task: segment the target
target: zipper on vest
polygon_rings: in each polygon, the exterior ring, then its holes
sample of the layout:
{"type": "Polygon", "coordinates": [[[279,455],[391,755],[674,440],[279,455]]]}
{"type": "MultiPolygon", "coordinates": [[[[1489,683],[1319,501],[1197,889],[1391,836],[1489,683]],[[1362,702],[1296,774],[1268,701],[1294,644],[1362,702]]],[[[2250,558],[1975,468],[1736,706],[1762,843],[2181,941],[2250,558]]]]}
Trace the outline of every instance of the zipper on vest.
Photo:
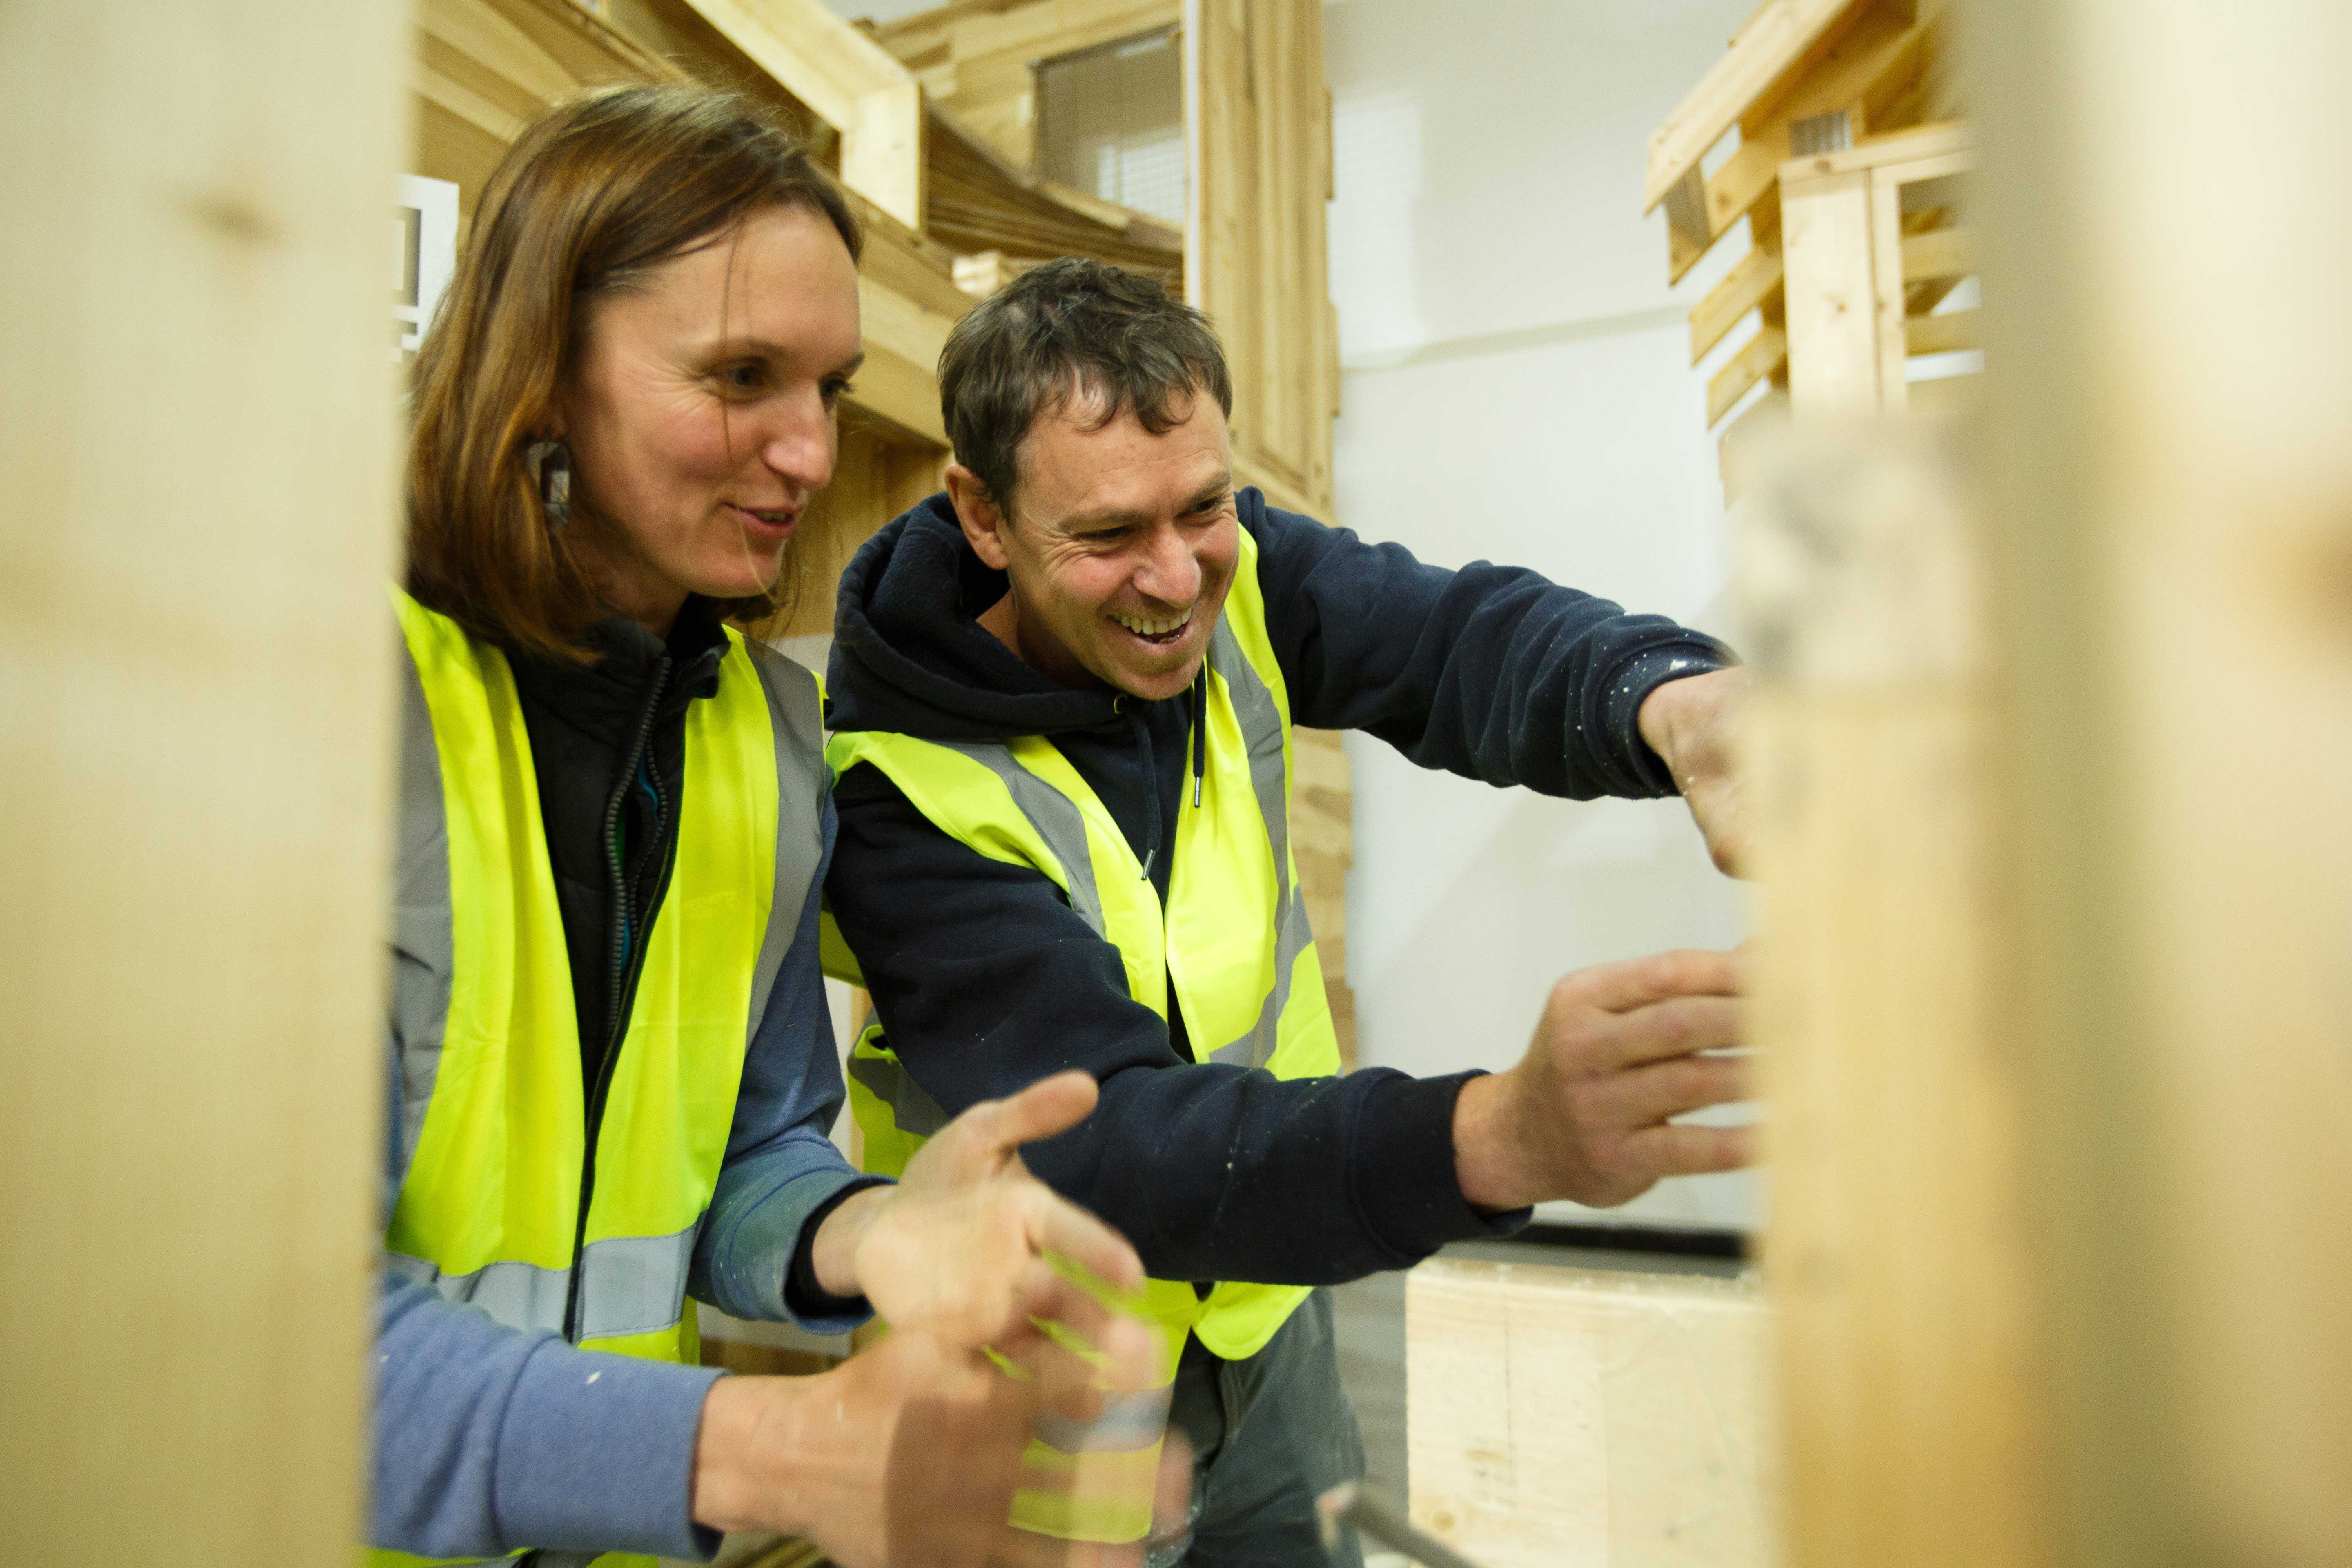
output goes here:
{"type": "MultiPolygon", "coordinates": [[[[621,815],[630,791],[634,789],[667,686],[671,660],[666,653],[657,659],[656,678],[639,719],[636,732],[604,811],[604,837],[613,910],[608,929],[608,1028],[594,1082],[588,1086],[584,1110],[584,1142],[572,1260],[564,1320],[565,1339],[577,1343],[586,1229],[594,1192],[597,1145],[603,1113],[622,1039],[625,1033],[635,978],[641,968],[648,933],[633,933],[627,877],[619,842],[621,815]]],[[[668,881],[666,868],[648,908],[656,908],[668,881]]],[[[656,779],[656,833],[664,808],[656,779]]]]}

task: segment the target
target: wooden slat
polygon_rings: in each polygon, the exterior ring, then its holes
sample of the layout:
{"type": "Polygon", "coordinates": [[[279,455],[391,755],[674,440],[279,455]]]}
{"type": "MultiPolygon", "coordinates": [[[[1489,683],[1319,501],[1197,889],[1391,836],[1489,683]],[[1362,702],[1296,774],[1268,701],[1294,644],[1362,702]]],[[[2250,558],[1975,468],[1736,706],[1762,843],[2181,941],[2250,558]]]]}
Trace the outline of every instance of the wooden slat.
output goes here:
{"type": "MultiPolygon", "coordinates": [[[[1798,173],[1805,177],[1894,169],[1898,165],[1913,166],[1900,177],[1906,183],[1968,169],[1976,145],[1976,131],[1969,121],[1954,121],[1916,127],[1882,136],[1868,138],[1842,152],[1795,161],[1798,173]]],[[[1786,170],[1781,178],[1798,177],[1786,170]]]]}
{"type": "Polygon", "coordinates": [[[530,36],[484,0],[419,0],[414,16],[418,29],[491,69],[535,99],[546,101],[571,91],[579,80],[530,36]]]}
{"type": "Polygon", "coordinates": [[[414,56],[408,62],[409,83],[418,97],[504,143],[510,143],[520,132],[524,119],[414,56]]]}
{"type": "Polygon", "coordinates": [[[1439,1258],[1414,1268],[1406,1283],[1407,1469],[1413,1521],[1484,1568],[1561,1568],[1565,1564],[1638,1564],[1644,1568],[1762,1568],[1772,1560],[1767,1313],[1750,1281],[1439,1258]]]}
{"type": "Polygon", "coordinates": [[[1927,354],[1984,347],[1979,310],[1973,309],[1910,318],[1905,322],[1906,353],[1912,354],[1927,354]]]}
{"type": "Polygon", "coordinates": [[[1309,513],[1328,517],[1331,487],[1330,381],[1337,360],[1330,344],[1322,153],[1328,100],[1322,81],[1321,7],[1312,0],[1196,0],[1187,12],[1184,40],[1193,107],[1188,127],[1192,197],[1200,216],[1188,237],[1200,259],[1186,274],[1187,299],[1208,315],[1223,337],[1235,390],[1234,457],[1307,500],[1309,513]]]}
{"type": "Polygon", "coordinates": [[[1778,374],[1789,362],[1788,336],[1783,327],[1767,323],[1709,382],[1707,424],[1716,425],[1750,389],[1769,377],[1778,374]]]}
{"type": "Polygon", "coordinates": [[[1757,100],[1846,13],[1853,0],[1778,0],[1755,15],[1736,37],[1735,44],[1650,138],[1643,210],[1653,210],[1757,100]]]}
{"type": "MultiPolygon", "coordinates": [[[[1890,12],[1875,10],[1864,15],[1775,106],[1765,122],[1744,133],[1741,145],[1707,181],[1706,210],[1712,244],[1733,227],[1742,216],[1752,216],[1775,186],[1780,163],[1790,156],[1789,125],[1794,121],[1867,104],[1915,73],[1935,26],[1931,22],[1910,26],[1890,12]]],[[[1706,249],[1702,246],[1670,250],[1670,280],[1678,280],[1706,249]]]]}
{"type": "Polygon", "coordinates": [[[1962,277],[1979,271],[1979,256],[1974,234],[1967,228],[1956,226],[1907,235],[1902,243],[1901,271],[1906,282],[1923,282],[1962,277]]]}
{"type": "Polygon", "coordinates": [[[1764,1126],[1774,1207],[1765,1253],[1780,1349],[1790,1561],[1824,1568],[2032,1563],[2040,1410],[2029,1344],[2032,1249],[2015,1216],[2033,1201],[2021,1161],[2026,1083],[2021,1056],[2009,1048],[1995,870],[1991,682],[1980,551],[1949,459],[1935,450],[1854,443],[1793,458],[1744,504],[1743,561],[1762,565],[1740,588],[1760,682],[1750,727],[1759,799],[1759,934],[1754,1033],[1768,1107],[1764,1126]]]}
{"type": "Polygon", "coordinates": [[[1698,363],[1740,320],[1780,289],[1784,269],[1778,244],[1755,247],[1693,310],[1690,320],[1693,365],[1698,363]]]}
{"type": "Polygon", "coordinates": [[[1862,170],[1794,181],[1784,177],[1781,196],[1790,383],[1795,409],[1800,417],[1876,413],[1883,396],[1874,259],[1876,242],[1870,173],[1862,170]]]}
{"type": "Polygon", "coordinates": [[[12,236],[0,255],[0,792],[10,817],[0,931],[0,1522],[10,1563],[349,1563],[362,1535],[373,1278],[381,1227],[383,986],[397,681],[386,584],[397,569],[387,227],[406,128],[407,8],[298,0],[15,0],[0,9],[0,195],[12,236]]]}

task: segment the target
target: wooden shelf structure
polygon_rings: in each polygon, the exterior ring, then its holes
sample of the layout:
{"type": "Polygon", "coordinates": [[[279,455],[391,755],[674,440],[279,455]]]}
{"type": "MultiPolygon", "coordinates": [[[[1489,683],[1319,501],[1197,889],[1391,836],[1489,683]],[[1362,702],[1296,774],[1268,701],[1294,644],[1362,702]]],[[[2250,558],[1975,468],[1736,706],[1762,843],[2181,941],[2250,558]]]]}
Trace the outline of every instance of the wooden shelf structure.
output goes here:
{"type": "Polygon", "coordinates": [[[1751,318],[1756,325],[1709,380],[1707,418],[1712,426],[1746,409],[1724,436],[1727,490],[1740,488],[1738,448],[1799,405],[1850,409],[1857,405],[1904,407],[1906,357],[1979,347],[1972,312],[1936,313],[1975,265],[1961,184],[1972,146],[1950,60],[1946,0],[1767,0],[1733,37],[1727,53],[1650,139],[1644,202],[1667,213],[1669,279],[1678,282],[1738,228],[1746,227],[1748,250],[1690,311],[1692,364],[1701,363],[1751,318]],[[1706,159],[1737,129],[1737,144],[1711,169],[1706,159]]]}

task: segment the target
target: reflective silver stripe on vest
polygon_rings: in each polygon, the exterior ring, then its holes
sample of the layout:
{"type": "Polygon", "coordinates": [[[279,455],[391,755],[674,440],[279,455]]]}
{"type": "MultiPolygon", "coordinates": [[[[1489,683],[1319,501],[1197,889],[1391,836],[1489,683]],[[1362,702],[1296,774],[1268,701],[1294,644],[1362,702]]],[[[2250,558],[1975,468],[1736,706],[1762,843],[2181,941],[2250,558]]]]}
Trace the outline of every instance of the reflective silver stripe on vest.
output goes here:
{"type": "Polygon", "coordinates": [[[1252,783],[1268,837],[1276,885],[1275,982],[1250,1031],[1210,1052],[1206,1059],[1253,1068],[1265,1067],[1277,1048],[1280,1016],[1286,1005],[1297,960],[1313,939],[1303,900],[1291,879],[1288,850],[1283,718],[1272,694],[1237,642],[1227,623],[1221,617],[1213,637],[1208,664],[1224,682],[1246,744],[1252,783]]]}
{"type": "Polygon", "coordinates": [[[454,973],[454,946],[446,810],[436,742],[420,679],[404,638],[400,638],[404,699],[390,1020],[394,1037],[401,1098],[393,1183],[404,1179],[434,1092],[442,1054],[454,973]]]}
{"type": "Polygon", "coordinates": [[[428,1260],[387,1252],[384,1265],[390,1272],[435,1289],[445,1300],[474,1307],[507,1327],[562,1331],[570,1271],[546,1268],[518,1261],[499,1261],[462,1276],[445,1275],[428,1260]]]}
{"type": "MultiPolygon", "coordinates": [[[[675,1326],[682,1317],[688,1273],[698,1225],[671,1236],[608,1238],[591,1243],[585,1249],[580,1333],[584,1340],[651,1332],[675,1326]]],[[[387,1253],[384,1263],[389,1271],[434,1289],[446,1300],[474,1307],[507,1327],[562,1331],[570,1272],[516,1261],[499,1261],[462,1276],[445,1275],[426,1259],[387,1253]]]]}
{"type": "Polygon", "coordinates": [[[1086,1452],[1133,1452],[1148,1448],[1161,1440],[1167,1427],[1171,1392],[1168,1386],[1105,1395],[1101,1415],[1090,1422],[1072,1419],[1042,1408],[1033,1417],[1033,1434],[1051,1447],[1066,1455],[1086,1452]]]}
{"type": "Polygon", "coordinates": [[[829,775],[823,756],[822,711],[815,680],[806,670],[753,638],[745,642],[767,701],[774,743],[779,802],[775,878],[772,904],[754,972],[747,1025],[747,1042],[758,1033],[785,955],[796,935],[817,873],[822,849],[822,802],[829,775]]]}
{"type": "Polygon", "coordinates": [[[848,1075],[890,1108],[895,1124],[902,1131],[925,1139],[936,1134],[952,1119],[940,1104],[908,1074],[898,1059],[852,1054],[848,1062],[848,1075]]]}
{"type": "Polygon", "coordinates": [[[934,742],[982,763],[1003,780],[1013,801],[1064,868],[1069,884],[1066,891],[1072,908],[1099,937],[1107,934],[1107,924],[1092,866],[1082,813],[1075,801],[1021,765],[1004,744],[934,742]]]}
{"type": "MultiPolygon", "coordinates": [[[[1083,815],[1074,801],[1022,766],[1003,744],[937,742],[944,749],[961,753],[988,768],[1004,783],[1013,800],[1065,869],[1070,906],[1097,936],[1107,937],[1107,924],[1087,846],[1083,815]]],[[[890,1108],[895,1124],[904,1132],[926,1138],[935,1135],[951,1119],[950,1113],[904,1069],[898,1060],[852,1054],[848,1063],[849,1076],[890,1108]]]]}
{"type": "Polygon", "coordinates": [[[583,1255],[580,1335],[583,1340],[653,1332],[677,1325],[683,1314],[688,1275],[700,1221],[681,1231],[668,1236],[605,1238],[587,1244],[583,1255]]]}

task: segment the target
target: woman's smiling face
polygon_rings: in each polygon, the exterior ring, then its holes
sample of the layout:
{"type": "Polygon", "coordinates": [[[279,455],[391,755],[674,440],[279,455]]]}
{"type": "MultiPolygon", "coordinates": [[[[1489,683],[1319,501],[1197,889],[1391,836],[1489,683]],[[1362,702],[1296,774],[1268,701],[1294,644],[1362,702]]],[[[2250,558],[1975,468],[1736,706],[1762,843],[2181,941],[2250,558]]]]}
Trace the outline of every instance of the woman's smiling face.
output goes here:
{"type": "Polygon", "coordinates": [[[825,216],[804,206],[766,208],[712,242],[656,265],[636,284],[590,304],[576,378],[561,398],[561,434],[575,458],[575,489],[596,519],[578,542],[610,606],[664,636],[689,593],[722,599],[759,595],[772,587],[811,497],[831,479],[836,450],[835,406],[862,357],[856,271],[845,244],[825,216]]]}

